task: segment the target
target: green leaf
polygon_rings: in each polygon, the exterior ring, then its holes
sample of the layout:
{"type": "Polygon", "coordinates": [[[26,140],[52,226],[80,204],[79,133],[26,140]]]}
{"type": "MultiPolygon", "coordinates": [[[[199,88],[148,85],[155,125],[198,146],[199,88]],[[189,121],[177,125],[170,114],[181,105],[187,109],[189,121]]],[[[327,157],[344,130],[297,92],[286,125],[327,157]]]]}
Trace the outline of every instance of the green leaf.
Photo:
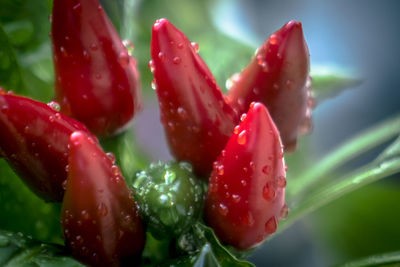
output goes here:
{"type": "Polygon", "coordinates": [[[183,256],[177,259],[175,259],[171,261],[164,265],[162,266],[193,267],[204,267],[202,266],[211,267],[219,267],[221,266],[213,253],[212,249],[210,245],[211,244],[206,243],[200,250],[197,254],[189,256],[183,256]]]}
{"type": "Polygon", "coordinates": [[[4,160],[0,160],[0,212],[1,216],[0,225],[0,229],[22,232],[35,238],[44,241],[62,243],[61,234],[61,228],[59,223],[60,213],[60,205],[56,204],[46,203],[34,194],[30,190],[12,170],[4,160]]]}
{"type": "Polygon", "coordinates": [[[349,262],[342,265],[338,265],[337,267],[357,267],[378,266],[400,266],[400,251],[396,251],[394,252],[393,252],[381,254],[369,256],[365,258],[349,262]]]}
{"type": "Polygon", "coordinates": [[[56,245],[37,242],[30,237],[25,237],[20,233],[14,233],[0,230],[0,265],[4,267],[11,267],[16,266],[27,267],[31,266],[48,267],[83,267],[84,265],[80,263],[65,253],[65,249],[63,247],[56,245]]]}
{"type": "Polygon", "coordinates": [[[205,244],[209,244],[215,257],[218,261],[221,266],[254,266],[249,262],[240,260],[232,254],[231,254],[229,250],[223,246],[215,235],[214,231],[209,227],[201,223],[197,223],[192,227],[194,227],[194,231],[197,237],[205,242],[205,244]]]}
{"type": "Polygon", "coordinates": [[[323,180],[328,176],[331,171],[347,162],[380,145],[400,134],[400,115],[397,115],[357,135],[346,142],[334,151],[332,152],[302,173],[295,179],[288,183],[287,194],[290,198],[297,196],[302,192],[310,188],[314,184],[323,180]]]}
{"type": "Polygon", "coordinates": [[[0,24],[0,86],[7,90],[12,90],[16,93],[22,94],[26,93],[26,87],[23,78],[22,73],[13,48],[7,35],[2,26],[0,24]]]}
{"type": "Polygon", "coordinates": [[[311,72],[312,82],[312,86],[313,96],[316,98],[317,102],[322,102],[322,101],[336,96],[345,90],[353,88],[360,85],[362,82],[362,80],[354,76],[351,71],[340,70],[340,69],[328,67],[324,67],[317,67],[313,68],[311,72]]]}
{"type": "Polygon", "coordinates": [[[116,160],[116,164],[120,167],[122,173],[127,180],[129,176],[130,177],[135,177],[136,172],[145,169],[149,163],[149,161],[145,154],[138,145],[135,141],[134,136],[132,129],[129,129],[124,132],[116,136],[114,136],[101,140],[101,144],[105,152],[110,152],[114,154],[116,160]]]}
{"type": "Polygon", "coordinates": [[[327,185],[320,188],[317,188],[311,192],[306,194],[303,199],[295,202],[289,203],[291,210],[289,217],[279,225],[278,233],[294,223],[298,219],[311,212],[316,210],[342,196],[373,182],[400,172],[400,137],[386,149],[372,162],[364,167],[349,174],[340,179],[336,179],[327,185]]]}

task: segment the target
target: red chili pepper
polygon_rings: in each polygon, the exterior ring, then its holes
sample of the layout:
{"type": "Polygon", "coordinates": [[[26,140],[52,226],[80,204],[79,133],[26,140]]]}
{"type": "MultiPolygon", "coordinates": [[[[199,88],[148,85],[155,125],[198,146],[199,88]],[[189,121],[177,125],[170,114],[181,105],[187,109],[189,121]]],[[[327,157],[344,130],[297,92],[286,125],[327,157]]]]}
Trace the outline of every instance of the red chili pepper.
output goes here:
{"type": "Polygon", "coordinates": [[[197,45],[192,45],[186,36],[166,19],[159,19],[154,25],[152,31],[150,67],[154,75],[156,90],[159,100],[161,118],[172,154],[179,160],[188,161],[192,164],[195,172],[201,176],[207,176],[210,172],[214,161],[226,143],[232,133],[237,117],[234,111],[226,102],[212,74],[197,52],[197,45]]]}
{"type": "Polygon", "coordinates": [[[250,63],[242,72],[239,76],[234,77],[232,86],[229,91],[229,97],[239,113],[245,113],[251,102],[256,101],[262,102],[268,109],[274,121],[280,132],[283,143],[285,147],[285,151],[293,151],[296,147],[298,131],[304,132],[311,129],[311,115],[310,110],[312,103],[310,96],[310,81],[306,82],[309,78],[309,52],[303,34],[301,22],[290,21],[279,30],[270,36],[265,42],[257,51],[256,55],[250,63]]]}
{"type": "Polygon", "coordinates": [[[233,134],[218,159],[214,164],[206,198],[205,209],[206,220],[213,229],[220,240],[240,250],[248,249],[255,246],[268,236],[276,231],[279,218],[287,212],[287,207],[284,203],[286,181],[285,177],[286,173],[282,146],[278,131],[267,110],[263,104],[259,103],[250,104],[249,112],[242,117],[242,122],[235,129],[233,134]]]}
{"type": "Polygon", "coordinates": [[[113,162],[102,150],[95,141],[84,133],[79,131],[71,134],[69,144],[70,148],[68,161],[69,165],[68,180],[62,208],[62,224],[67,245],[72,251],[73,255],[84,262],[94,266],[117,266],[134,262],[136,256],[144,249],[145,235],[137,205],[118,168],[113,162]]]}
{"type": "Polygon", "coordinates": [[[136,60],[131,58],[121,41],[114,27],[108,18],[98,0],[87,0],[83,1],[71,0],[55,0],[53,7],[51,37],[52,35],[54,62],[56,79],[55,84],[56,98],[61,105],[61,111],[67,115],[71,116],[84,123],[94,134],[102,136],[110,135],[122,130],[141,107],[141,96],[138,73],[136,67],[136,60]]]}
{"type": "Polygon", "coordinates": [[[4,93],[4,91],[0,90],[0,155],[4,157],[11,166],[21,177],[28,186],[39,196],[48,201],[61,201],[64,193],[63,184],[67,177],[66,167],[67,163],[68,142],[70,134],[75,131],[80,130],[85,132],[89,135],[91,135],[83,124],[62,114],[56,110],[45,104],[23,97],[4,93]]]}

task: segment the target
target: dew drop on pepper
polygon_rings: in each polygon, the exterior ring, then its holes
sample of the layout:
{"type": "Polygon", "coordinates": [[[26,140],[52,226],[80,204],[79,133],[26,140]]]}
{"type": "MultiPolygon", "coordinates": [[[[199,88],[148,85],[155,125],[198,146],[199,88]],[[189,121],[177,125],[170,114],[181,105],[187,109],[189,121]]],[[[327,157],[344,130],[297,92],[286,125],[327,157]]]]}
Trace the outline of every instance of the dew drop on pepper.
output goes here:
{"type": "Polygon", "coordinates": [[[272,216],[265,224],[265,232],[269,234],[271,234],[275,232],[277,228],[277,222],[275,216],[272,216]]]}
{"type": "Polygon", "coordinates": [[[130,58],[129,54],[125,51],[122,51],[119,55],[118,59],[120,64],[121,64],[122,67],[125,67],[129,65],[130,58]]]}
{"type": "Polygon", "coordinates": [[[244,130],[240,132],[237,139],[238,144],[242,145],[246,144],[247,140],[247,132],[248,131],[244,130]]]}
{"type": "Polygon", "coordinates": [[[223,216],[226,216],[228,214],[229,210],[227,206],[222,203],[221,202],[218,206],[218,208],[217,208],[219,213],[223,216]]]}

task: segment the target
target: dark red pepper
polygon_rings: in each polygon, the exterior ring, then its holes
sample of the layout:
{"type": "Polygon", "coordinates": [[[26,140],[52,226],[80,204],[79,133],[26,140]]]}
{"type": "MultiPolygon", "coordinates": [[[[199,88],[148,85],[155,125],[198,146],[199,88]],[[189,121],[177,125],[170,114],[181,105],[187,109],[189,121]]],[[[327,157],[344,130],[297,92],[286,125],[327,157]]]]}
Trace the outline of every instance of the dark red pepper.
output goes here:
{"type": "Polygon", "coordinates": [[[265,42],[257,51],[255,56],[250,63],[239,75],[234,78],[233,84],[229,91],[229,97],[232,104],[241,113],[246,112],[251,102],[256,101],[262,102],[268,109],[274,121],[280,132],[283,143],[285,147],[285,151],[293,151],[296,146],[298,133],[310,130],[311,126],[311,112],[312,100],[310,97],[309,62],[309,52],[303,34],[301,22],[290,21],[279,30],[270,36],[265,42]]]}
{"type": "Polygon", "coordinates": [[[53,5],[52,24],[51,34],[53,43],[53,55],[56,79],[55,83],[56,97],[60,104],[62,112],[84,123],[94,134],[102,136],[110,135],[120,131],[130,122],[134,115],[141,107],[141,96],[138,73],[136,67],[136,60],[131,58],[98,0],[55,0],[53,5]]]}
{"type": "Polygon", "coordinates": [[[62,184],[67,179],[67,174],[66,167],[67,163],[68,151],[67,147],[70,134],[75,131],[79,130],[91,135],[83,124],[64,115],[46,104],[23,97],[10,94],[6,94],[0,90],[0,155],[4,157],[11,166],[31,189],[38,195],[47,201],[61,201],[63,196],[64,190],[62,184]]]}
{"type": "Polygon", "coordinates": [[[195,172],[201,176],[207,176],[212,169],[212,164],[226,143],[233,130],[235,124],[238,120],[234,111],[226,102],[212,74],[197,52],[198,47],[190,42],[186,36],[166,19],[159,19],[154,25],[152,31],[150,67],[154,75],[156,90],[159,101],[161,117],[171,152],[177,160],[188,161],[192,164],[195,172]]]}
{"type": "Polygon", "coordinates": [[[243,115],[241,124],[236,127],[231,137],[215,163],[209,184],[205,206],[206,221],[213,229],[221,241],[240,250],[248,249],[255,246],[268,236],[276,231],[278,222],[281,216],[285,217],[288,208],[284,203],[285,195],[286,177],[283,149],[278,131],[267,110],[263,104],[255,103],[251,105],[247,115],[243,115]]]}
{"type": "Polygon", "coordinates": [[[84,262],[94,266],[119,266],[123,264],[134,264],[136,258],[144,248],[145,234],[137,205],[118,168],[110,158],[106,155],[95,141],[84,133],[78,131],[71,134],[69,145],[69,168],[67,184],[62,207],[62,224],[67,245],[72,251],[73,255],[84,262]]]}

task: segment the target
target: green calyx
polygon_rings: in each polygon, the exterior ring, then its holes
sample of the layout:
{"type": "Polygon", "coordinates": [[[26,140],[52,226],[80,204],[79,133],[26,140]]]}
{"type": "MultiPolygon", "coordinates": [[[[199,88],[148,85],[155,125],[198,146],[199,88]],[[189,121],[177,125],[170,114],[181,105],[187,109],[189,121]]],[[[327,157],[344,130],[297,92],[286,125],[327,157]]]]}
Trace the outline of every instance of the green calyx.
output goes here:
{"type": "Polygon", "coordinates": [[[142,214],[148,225],[148,230],[157,238],[176,237],[186,232],[193,223],[199,219],[202,209],[204,195],[204,191],[202,182],[196,178],[192,172],[192,168],[190,164],[185,162],[176,162],[164,163],[160,162],[155,164],[151,164],[146,170],[137,173],[135,181],[129,184],[136,192],[136,198],[141,208],[142,214]]]}

